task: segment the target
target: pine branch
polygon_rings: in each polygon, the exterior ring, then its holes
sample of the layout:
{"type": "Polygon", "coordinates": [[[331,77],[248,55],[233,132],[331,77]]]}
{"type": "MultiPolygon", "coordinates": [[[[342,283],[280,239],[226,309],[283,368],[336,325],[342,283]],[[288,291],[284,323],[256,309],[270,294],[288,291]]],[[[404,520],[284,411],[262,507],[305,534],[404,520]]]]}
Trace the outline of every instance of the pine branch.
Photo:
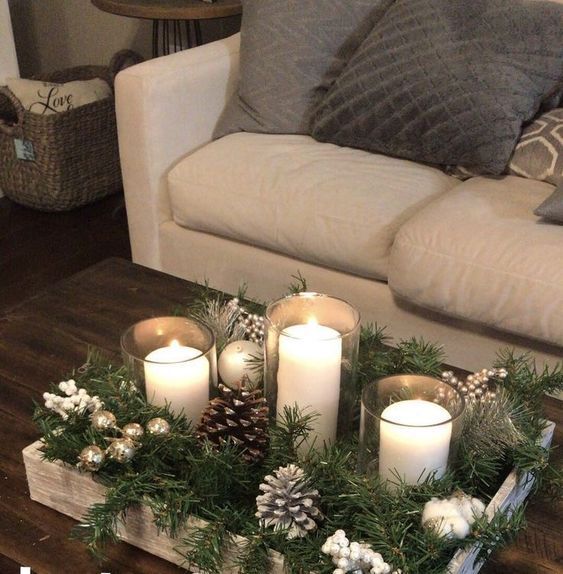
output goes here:
{"type": "Polygon", "coordinates": [[[308,291],[307,281],[302,275],[299,270],[296,275],[291,275],[294,281],[289,284],[287,290],[288,294],[290,295],[308,291]]]}
{"type": "Polygon", "coordinates": [[[270,428],[270,447],[268,456],[266,458],[266,465],[270,468],[276,468],[280,466],[284,466],[298,459],[297,454],[299,447],[303,445],[312,429],[312,423],[319,415],[315,413],[302,413],[296,405],[292,407],[285,406],[283,412],[279,416],[278,422],[270,428]]]}
{"type": "Polygon", "coordinates": [[[563,362],[552,368],[544,367],[542,371],[538,372],[535,362],[529,354],[516,355],[512,349],[504,349],[499,352],[495,366],[502,366],[507,369],[508,375],[504,382],[504,386],[514,400],[524,405],[531,411],[539,415],[542,411],[542,401],[545,393],[559,393],[563,391],[563,362]]]}
{"type": "Polygon", "coordinates": [[[240,548],[240,553],[234,561],[234,565],[239,568],[239,574],[263,574],[269,571],[271,566],[271,558],[269,554],[269,549],[268,540],[262,533],[247,538],[247,540],[240,548]]]}
{"type": "Polygon", "coordinates": [[[71,538],[80,539],[87,547],[90,552],[100,561],[103,557],[103,551],[106,544],[117,542],[117,528],[118,522],[124,522],[128,508],[132,505],[137,504],[147,494],[151,491],[152,487],[149,474],[145,473],[140,475],[124,477],[107,490],[105,502],[92,505],[83,520],[72,530],[71,538]]]}
{"type": "Polygon", "coordinates": [[[197,568],[209,574],[221,574],[223,571],[223,555],[225,547],[229,542],[231,537],[227,529],[226,522],[217,516],[213,521],[202,527],[196,527],[186,536],[182,539],[181,544],[176,550],[186,559],[186,566],[197,566],[197,568]]]}

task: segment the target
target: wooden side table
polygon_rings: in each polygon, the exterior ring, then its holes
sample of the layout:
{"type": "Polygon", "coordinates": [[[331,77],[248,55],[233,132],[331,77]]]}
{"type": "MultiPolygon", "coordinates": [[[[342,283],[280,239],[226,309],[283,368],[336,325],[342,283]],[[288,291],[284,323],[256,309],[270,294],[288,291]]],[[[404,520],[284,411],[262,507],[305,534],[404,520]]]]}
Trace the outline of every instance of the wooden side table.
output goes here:
{"type": "Polygon", "coordinates": [[[170,53],[171,42],[175,51],[202,44],[200,20],[220,18],[241,14],[242,10],[241,0],[216,0],[212,3],[201,0],[91,0],[92,4],[103,11],[118,15],[153,20],[152,49],[153,57],[170,53]]]}

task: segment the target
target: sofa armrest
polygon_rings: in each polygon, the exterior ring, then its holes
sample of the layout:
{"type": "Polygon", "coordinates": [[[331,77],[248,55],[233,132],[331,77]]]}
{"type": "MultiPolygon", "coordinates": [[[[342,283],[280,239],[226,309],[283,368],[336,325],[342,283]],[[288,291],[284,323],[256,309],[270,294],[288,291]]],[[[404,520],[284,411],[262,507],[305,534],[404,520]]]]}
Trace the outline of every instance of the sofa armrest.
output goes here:
{"type": "Polygon", "coordinates": [[[145,62],[124,70],[116,78],[116,109],[121,163],[133,261],[154,268],[161,269],[159,242],[159,225],[171,218],[166,181],[167,173],[183,156],[210,141],[216,124],[238,80],[239,33],[226,39],[145,62]]]}

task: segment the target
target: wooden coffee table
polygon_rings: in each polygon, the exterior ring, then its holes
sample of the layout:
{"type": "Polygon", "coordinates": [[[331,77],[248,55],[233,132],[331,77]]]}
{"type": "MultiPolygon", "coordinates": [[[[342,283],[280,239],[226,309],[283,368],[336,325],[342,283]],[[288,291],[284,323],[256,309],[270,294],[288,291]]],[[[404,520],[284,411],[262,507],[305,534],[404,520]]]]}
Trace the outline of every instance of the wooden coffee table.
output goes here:
{"type": "MultiPolygon", "coordinates": [[[[99,348],[119,359],[119,338],[125,328],[141,319],[170,313],[180,304],[187,303],[195,294],[194,284],[118,259],[108,259],[62,282],[0,316],[0,573],[19,574],[19,566],[29,566],[34,574],[97,574],[101,572],[147,574],[178,574],[179,568],[124,543],[110,549],[108,561],[102,566],[95,563],[82,544],[67,538],[76,521],[30,500],[21,453],[23,448],[39,438],[39,434],[32,422],[33,401],[39,402],[49,383],[60,381],[75,367],[84,362],[89,344],[99,348]]],[[[533,501],[527,511],[528,527],[515,544],[493,557],[482,573],[561,573],[562,553],[561,505],[539,500],[533,501]]],[[[557,423],[553,444],[562,444],[562,402],[547,397],[545,403],[548,417],[557,423]]],[[[561,453],[555,455],[561,460],[561,453]]]]}

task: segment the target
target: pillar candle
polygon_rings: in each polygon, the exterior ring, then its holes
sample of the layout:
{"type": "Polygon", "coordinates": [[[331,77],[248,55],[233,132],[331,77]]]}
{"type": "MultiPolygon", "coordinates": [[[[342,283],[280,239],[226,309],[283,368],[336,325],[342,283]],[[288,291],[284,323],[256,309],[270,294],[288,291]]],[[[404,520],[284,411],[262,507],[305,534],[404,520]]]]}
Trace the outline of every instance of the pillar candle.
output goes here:
{"type": "Polygon", "coordinates": [[[144,367],[147,399],[152,405],[163,406],[168,402],[173,412],[179,414],[183,409],[185,417],[195,425],[199,422],[202,412],[209,400],[209,385],[210,367],[208,359],[197,349],[177,344],[155,349],[146,356],[144,367]]]}
{"type": "Polygon", "coordinates": [[[385,408],[381,414],[380,431],[379,474],[383,480],[397,481],[396,473],[408,484],[415,484],[434,472],[437,479],[443,476],[447,466],[452,428],[451,415],[444,407],[432,402],[421,400],[404,400],[392,404],[385,408]]]}
{"type": "Polygon", "coordinates": [[[281,332],[279,340],[279,353],[277,415],[278,421],[285,406],[293,407],[296,403],[303,413],[316,412],[319,416],[312,423],[312,431],[307,442],[321,448],[323,442],[331,443],[336,437],[340,390],[342,344],[339,332],[329,327],[313,323],[288,326],[281,332]]]}

